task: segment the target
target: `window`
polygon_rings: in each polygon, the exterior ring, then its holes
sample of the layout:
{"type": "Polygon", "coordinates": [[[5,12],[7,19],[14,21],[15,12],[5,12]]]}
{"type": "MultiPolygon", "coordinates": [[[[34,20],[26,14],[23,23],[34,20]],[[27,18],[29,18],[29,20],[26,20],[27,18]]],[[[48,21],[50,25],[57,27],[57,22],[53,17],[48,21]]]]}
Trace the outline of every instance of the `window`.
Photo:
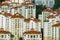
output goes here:
{"type": "Polygon", "coordinates": [[[43,1],[38,1],[38,5],[39,3],[41,6],[42,2],[43,1]]]}
{"type": "Polygon", "coordinates": [[[29,34],[28,37],[29,39],[29,34]]]}
{"type": "Polygon", "coordinates": [[[52,8],[53,6],[53,1],[50,1],[49,4],[52,8]]]}
{"type": "Polygon", "coordinates": [[[35,34],[34,37],[35,39],[35,34]]]}
{"type": "Polygon", "coordinates": [[[42,35],[40,35],[40,38],[42,38],[42,35]]]}
{"type": "Polygon", "coordinates": [[[10,36],[9,34],[8,36],[10,36]]]}
{"type": "Polygon", "coordinates": [[[30,7],[26,6],[25,9],[26,9],[30,7]]]}
{"type": "Polygon", "coordinates": [[[48,1],[46,0],[46,4],[48,4],[48,1]]]}
{"type": "Polygon", "coordinates": [[[30,37],[32,38],[32,34],[30,37]]]}
{"type": "Polygon", "coordinates": [[[38,35],[36,35],[36,38],[38,38],[38,35]]]}
{"type": "Polygon", "coordinates": [[[5,35],[1,35],[2,39],[4,36],[5,35]]]}
{"type": "Polygon", "coordinates": [[[59,17],[60,19],[60,16],[59,17]]]}
{"type": "Polygon", "coordinates": [[[5,37],[6,39],[6,34],[5,37]]]}
{"type": "Polygon", "coordinates": [[[20,13],[22,13],[22,9],[20,9],[20,13]]]}

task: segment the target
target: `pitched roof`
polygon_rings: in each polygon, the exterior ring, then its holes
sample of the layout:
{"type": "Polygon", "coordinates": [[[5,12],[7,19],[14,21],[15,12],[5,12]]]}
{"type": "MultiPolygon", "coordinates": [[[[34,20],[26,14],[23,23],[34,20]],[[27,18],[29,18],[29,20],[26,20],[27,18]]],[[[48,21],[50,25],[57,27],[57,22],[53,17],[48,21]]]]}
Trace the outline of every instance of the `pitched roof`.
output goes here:
{"type": "Polygon", "coordinates": [[[1,12],[0,13],[1,14],[5,16],[5,17],[9,17],[13,15],[4,11],[3,11],[1,12]]]}
{"type": "Polygon", "coordinates": [[[10,4],[6,2],[2,2],[0,5],[3,6],[8,6],[10,4]]]}
{"type": "Polygon", "coordinates": [[[22,6],[17,6],[17,8],[22,8],[24,6],[20,5],[22,6]]]}
{"type": "Polygon", "coordinates": [[[11,18],[24,18],[21,14],[17,13],[14,14],[14,16],[13,14],[11,18]]]}
{"type": "Polygon", "coordinates": [[[56,17],[53,15],[49,15],[47,18],[49,19],[50,18],[51,19],[56,17]]]}
{"type": "Polygon", "coordinates": [[[24,20],[25,22],[29,22],[30,20],[30,18],[25,18],[24,20]]]}
{"type": "Polygon", "coordinates": [[[24,19],[25,22],[30,22],[30,20],[33,20],[35,22],[40,22],[41,20],[37,18],[35,18],[32,16],[29,18],[24,19]]]}
{"type": "Polygon", "coordinates": [[[10,13],[5,12],[3,15],[7,17],[12,16],[10,13]]]}
{"type": "Polygon", "coordinates": [[[53,12],[53,10],[52,9],[48,7],[48,8],[45,9],[41,12],[53,12]]]}
{"type": "Polygon", "coordinates": [[[32,21],[38,22],[42,21],[41,20],[37,18],[33,18],[35,19],[32,21]]]}
{"type": "Polygon", "coordinates": [[[4,31],[3,28],[0,28],[0,34],[10,34],[10,32],[8,31],[4,31]]]}
{"type": "Polygon", "coordinates": [[[36,4],[29,2],[31,1],[25,1],[25,2],[21,4],[25,6],[27,5],[28,6],[34,6],[36,4]]]}
{"type": "Polygon", "coordinates": [[[60,27],[60,23],[56,23],[56,24],[51,25],[54,27],[60,27]]]}
{"type": "Polygon", "coordinates": [[[39,31],[35,31],[33,28],[29,31],[27,31],[22,34],[41,34],[41,32],[39,31]]]}

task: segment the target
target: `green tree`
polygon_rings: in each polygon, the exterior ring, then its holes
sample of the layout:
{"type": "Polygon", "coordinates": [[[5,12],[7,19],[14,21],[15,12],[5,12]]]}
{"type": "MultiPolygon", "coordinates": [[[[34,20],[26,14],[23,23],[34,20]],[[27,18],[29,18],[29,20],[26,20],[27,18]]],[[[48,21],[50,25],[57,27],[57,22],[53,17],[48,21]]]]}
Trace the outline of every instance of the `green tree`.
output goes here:
{"type": "Polygon", "coordinates": [[[36,18],[38,18],[38,15],[42,13],[42,9],[43,10],[47,7],[44,5],[45,6],[41,5],[36,5],[36,18]]]}
{"type": "Polygon", "coordinates": [[[55,0],[55,3],[53,8],[54,10],[60,7],[60,0],[55,0]]]}
{"type": "Polygon", "coordinates": [[[11,34],[11,38],[15,37],[13,36],[15,35],[11,34]]]}
{"type": "Polygon", "coordinates": [[[14,35],[12,34],[10,34],[11,40],[13,40],[14,35]]]}
{"type": "Polygon", "coordinates": [[[19,40],[23,40],[23,37],[20,37],[19,40]]]}
{"type": "Polygon", "coordinates": [[[4,0],[0,0],[0,2],[6,1],[4,0]]]}

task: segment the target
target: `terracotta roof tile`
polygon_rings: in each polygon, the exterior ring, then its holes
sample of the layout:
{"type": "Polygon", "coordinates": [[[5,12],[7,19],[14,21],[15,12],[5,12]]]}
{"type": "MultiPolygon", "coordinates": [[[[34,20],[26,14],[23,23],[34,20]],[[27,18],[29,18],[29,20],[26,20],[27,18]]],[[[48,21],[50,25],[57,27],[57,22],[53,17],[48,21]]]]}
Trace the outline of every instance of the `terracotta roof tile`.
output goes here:
{"type": "Polygon", "coordinates": [[[30,3],[26,4],[26,5],[30,6],[34,6],[36,4],[30,3]]]}
{"type": "Polygon", "coordinates": [[[10,13],[5,12],[3,15],[7,17],[12,16],[10,13]]]}
{"type": "Polygon", "coordinates": [[[2,2],[0,5],[3,6],[8,6],[10,4],[6,2],[2,2]]]}
{"type": "Polygon", "coordinates": [[[29,31],[27,31],[22,34],[43,34],[39,31],[35,31],[33,28],[29,31]]]}
{"type": "Polygon", "coordinates": [[[17,6],[17,8],[22,8],[24,6],[20,5],[22,6],[17,6]]]}
{"type": "Polygon", "coordinates": [[[25,22],[30,22],[30,18],[26,18],[28,19],[24,19],[25,22]]]}
{"type": "Polygon", "coordinates": [[[47,19],[52,18],[50,19],[54,18],[56,17],[54,15],[50,15],[46,18],[49,18],[47,19]]]}
{"type": "Polygon", "coordinates": [[[50,8],[46,8],[46,9],[42,11],[44,12],[52,12],[54,11],[50,8]]]}
{"type": "Polygon", "coordinates": [[[22,5],[27,6],[25,5],[30,6],[34,6],[35,4],[28,1],[24,1],[26,2],[22,3],[22,5]]]}
{"type": "Polygon", "coordinates": [[[24,18],[21,14],[17,13],[16,13],[10,18],[24,18]]]}
{"type": "Polygon", "coordinates": [[[57,24],[51,25],[54,27],[60,27],[60,23],[55,23],[57,24]]]}
{"type": "Polygon", "coordinates": [[[0,34],[10,34],[10,32],[8,31],[4,31],[1,27],[0,30],[0,34]]]}
{"type": "Polygon", "coordinates": [[[30,22],[30,20],[33,20],[35,22],[40,22],[41,20],[37,18],[35,18],[32,16],[29,18],[24,19],[25,22],[30,22]]]}
{"type": "Polygon", "coordinates": [[[33,18],[35,19],[32,21],[38,22],[42,21],[41,20],[37,18],[33,18]]]}
{"type": "Polygon", "coordinates": [[[13,15],[4,11],[3,11],[1,12],[0,13],[0,14],[5,15],[3,16],[9,17],[13,15]]]}

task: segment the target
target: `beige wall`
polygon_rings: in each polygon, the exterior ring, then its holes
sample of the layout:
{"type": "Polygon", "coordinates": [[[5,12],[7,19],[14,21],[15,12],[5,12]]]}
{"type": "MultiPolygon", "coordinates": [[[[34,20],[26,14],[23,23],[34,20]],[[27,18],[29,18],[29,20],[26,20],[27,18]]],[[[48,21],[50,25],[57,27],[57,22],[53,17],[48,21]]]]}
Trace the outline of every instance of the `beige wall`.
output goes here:
{"type": "Polygon", "coordinates": [[[52,40],[52,37],[47,38],[49,37],[44,37],[44,40],[52,40]]]}

